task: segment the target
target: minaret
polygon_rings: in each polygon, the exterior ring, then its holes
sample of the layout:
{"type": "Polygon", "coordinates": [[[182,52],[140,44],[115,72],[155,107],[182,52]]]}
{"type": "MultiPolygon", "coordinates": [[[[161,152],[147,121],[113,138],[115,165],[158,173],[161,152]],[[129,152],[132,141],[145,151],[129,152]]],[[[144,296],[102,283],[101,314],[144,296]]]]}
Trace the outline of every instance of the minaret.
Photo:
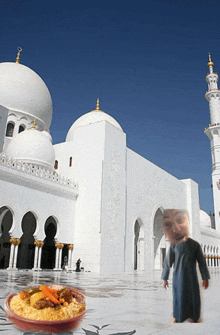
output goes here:
{"type": "Polygon", "coordinates": [[[206,80],[208,84],[208,90],[205,95],[205,98],[209,101],[210,117],[211,123],[205,130],[205,134],[209,137],[211,144],[212,166],[212,176],[213,194],[214,204],[215,218],[215,222],[216,230],[220,232],[220,91],[218,88],[218,74],[213,72],[213,66],[214,64],[211,59],[211,55],[209,53],[209,63],[208,61],[209,72],[206,76],[206,80]]]}

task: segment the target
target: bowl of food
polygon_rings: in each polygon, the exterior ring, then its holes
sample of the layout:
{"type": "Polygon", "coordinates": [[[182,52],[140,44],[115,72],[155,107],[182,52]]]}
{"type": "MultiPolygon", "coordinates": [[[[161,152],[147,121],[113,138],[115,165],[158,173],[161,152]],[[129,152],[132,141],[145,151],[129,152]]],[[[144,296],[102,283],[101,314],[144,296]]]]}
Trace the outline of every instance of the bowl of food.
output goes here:
{"type": "Polygon", "coordinates": [[[78,327],[85,314],[85,296],[81,291],[71,287],[58,285],[50,285],[52,286],[40,285],[42,286],[30,287],[18,293],[12,293],[6,297],[4,308],[7,316],[19,329],[27,331],[38,331],[50,333],[57,333],[74,329],[78,327]]]}

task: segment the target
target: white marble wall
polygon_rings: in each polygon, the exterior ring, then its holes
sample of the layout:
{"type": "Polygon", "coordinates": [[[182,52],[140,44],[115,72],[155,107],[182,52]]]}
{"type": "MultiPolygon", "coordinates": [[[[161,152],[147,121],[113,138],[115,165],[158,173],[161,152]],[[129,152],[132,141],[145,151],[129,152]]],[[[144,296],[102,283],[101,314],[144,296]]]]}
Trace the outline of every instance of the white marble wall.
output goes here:
{"type": "Polygon", "coordinates": [[[126,216],[126,135],[120,130],[108,123],[105,123],[105,147],[103,167],[102,184],[101,222],[101,272],[105,273],[110,272],[124,272],[125,238],[126,216]]]}
{"type": "MultiPolygon", "coordinates": [[[[136,220],[139,219],[143,223],[144,235],[144,243],[145,263],[144,267],[145,271],[151,271],[155,267],[154,250],[154,245],[157,232],[154,231],[154,222],[156,213],[158,209],[173,208],[184,208],[188,209],[190,202],[190,193],[187,189],[187,183],[179,180],[131,150],[127,148],[127,212],[126,241],[125,267],[126,271],[133,271],[134,267],[134,225],[136,220]]],[[[195,207],[198,203],[198,194],[193,194],[195,197],[195,207]]],[[[192,200],[193,206],[194,209],[194,201],[192,200]]]]}
{"type": "Polygon", "coordinates": [[[8,109],[4,108],[6,107],[0,106],[0,153],[2,152],[3,148],[4,138],[6,130],[6,126],[8,114],[8,109]]]}
{"type": "Polygon", "coordinates": [[[101,204],[102,182],[102,173],[104,156],[105,138],[105,121],[102,121],[75,129],[74,137],[73,141],[63,143],[54,146],[56,159],[58,162],[58,172],[76,180],[79,185],[79,196],[77,200],[74,229],[74,256],[76,260],[80,258],[86,271],[100,272],[100,253],[101,235],[100,231],[101,217],[101,204]],[[69,158],[72,157],[72,167],[69,167],[69,158]]]}

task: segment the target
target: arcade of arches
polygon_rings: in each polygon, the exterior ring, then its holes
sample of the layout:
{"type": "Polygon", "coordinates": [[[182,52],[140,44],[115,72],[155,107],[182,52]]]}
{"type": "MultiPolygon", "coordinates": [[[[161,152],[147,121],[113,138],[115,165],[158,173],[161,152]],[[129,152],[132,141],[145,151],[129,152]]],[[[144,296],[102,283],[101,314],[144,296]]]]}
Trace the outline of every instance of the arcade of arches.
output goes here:
{"type": "Polygon", "coordinates": [[[10,233],[13,221],[13,212],[8,207],[4,206],[0,208],[0,233],[1,237],[0,242],[0,269],[32,269],[34,270],[49,269],[60,271],[65,264],[67,269],[71,270],[75,269],[75,264],[73,256],[73,244],[69,244],[59,243],[55,241],[55,237],[57,230],[57,223],[54,217],[50,216],[46,221],[44,226],[45,236],[44,241],[35,240],[34,235],[37,225],[36,216],[30,211],[23,216],[21,224],[22,234],[19,238],[11,238],[10,233]],[[65,262],[64,263],[64,258],[69,261],[65,262]]]}
{"type": "MultiPolygon", "coordinates": [[[[21,224],[22,232],[21,238],[11,238],[10,233],[13,221],[13,212],[8,207],[4,206],[0,208],[0,269],[31,269],[35,270],[46,269],[61,270],[64,264],[64,258],[68,260],[66,266],[70,270],[75,270],[75,264],[73,254],[73,244],[69,244],[59,243],[54,240],[57,232],[57,223],[54,217],[50,216],[46,221],[44,227],[45,233],[45,237],[44,241],[35,240],[34,235],[37,225],[36,217],[32,212],[28,212],[23,216],[21,224]]],[[[162,269],[166,253],[169,247],[169,243],[165,238],[163,232],[162,217],[163,219],[162,209],[159,208],[155,213],[153,227],[153,233],[154,265],[155,269],[162,269]]],[[[134,225],[134,270],[144,270],[144,259],[145,255],[144,244],[144,226],[141,220],[137,219],[134,225]]],[[[201,245],[208,266],[220,266],[220,259],[218,247],[207,245],[201,245]]]]}

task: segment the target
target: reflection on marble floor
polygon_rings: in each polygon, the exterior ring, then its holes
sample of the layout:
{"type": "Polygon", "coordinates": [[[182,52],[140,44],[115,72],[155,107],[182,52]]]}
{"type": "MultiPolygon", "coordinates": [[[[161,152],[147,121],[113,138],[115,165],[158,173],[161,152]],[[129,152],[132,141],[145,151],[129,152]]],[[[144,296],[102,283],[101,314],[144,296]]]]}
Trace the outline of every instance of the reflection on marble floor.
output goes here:
{"type": "MultiPolygon", "coordinates": [[[[34,286],[42,284],[61,284],[65,285],[72,286],[80,290],[85,291],[84,285],[80,286],[80,277],[83,279],[83,274],[73,272],[72,274],[64,272],[43,271],[37,272],[27,270],[12,271],[9,272],[1,269],[0,274],[0,280],[1,284],[0,291],[0,330],[4,335],[8,332],[15,334],[32,335],[40,333],[38,332],[24,332],[15,328],[5,315],[3,307],[4,305],[4,300],[8,294],[14,292],[18,292],[30,286],[34,286]]],[[[102,326],[94,325],[90,325],[90,328],[96,329],[93,330],[82,328],[80,333],[88,335],[98,334],[102,335],[102,330],[110,325],[108,324],[102,326]]],[[[118,332],[110,335],[131,335],[136,333],[136,329],[128,332],[118,332]]],[[[62,335],[72,334],[76,331],[68,331],[66,332],[62,332],[62,335]]],[[[85,314],[89,314],[91,311],[87,309],[85,314]]],[[[41,331],[40,335],[50,335],[42,332],[41,331]]],[[[102,296],[101,291],[97,296],[102,296]]],[[[106,297],[106,292],[103,292],[105,295],[106,297]]]]}
{"type": "MultiPolygon", "coordinates": [[[[12,271],[0,270],[0,313],[0,334],[9,335],[33,335],[37,332],[26,332],[16,329],[8,320],[3,312],[4,300],[7,295],[13,292],[18,292],[30,286],[34,286],[42,284],[61,284],[74,287],[85,292],[86,300],[86,314],[82,322],[76,330],[62,333],[64,335],[70,334],[91,335],[130,335],[134,334],[143,335],[151,334],[166,335],[188,333],[189,329],[192,329],[192,324],[187,323],[179,324],[178,325],[170,323],[170,318],[172,311],[172,284],[170,281],[170,290],[164,290],[162,286],[161,275],[160,270],[150,274],[138,273],[134,273],[106,276],[85,272],[75,273],[77,272],[68,273],[64,272],[44,271],[35,272],[31,271],[12,271]]],[[[202,313],[203,323],[193,327],[193,335],[210,333],[215,334],[219,334],[220,324],[219,302],[220,294],[220,268],[210,269],[211,276],[210,287],[205,291],[201,288],[202,302],[202,313]]]]}

